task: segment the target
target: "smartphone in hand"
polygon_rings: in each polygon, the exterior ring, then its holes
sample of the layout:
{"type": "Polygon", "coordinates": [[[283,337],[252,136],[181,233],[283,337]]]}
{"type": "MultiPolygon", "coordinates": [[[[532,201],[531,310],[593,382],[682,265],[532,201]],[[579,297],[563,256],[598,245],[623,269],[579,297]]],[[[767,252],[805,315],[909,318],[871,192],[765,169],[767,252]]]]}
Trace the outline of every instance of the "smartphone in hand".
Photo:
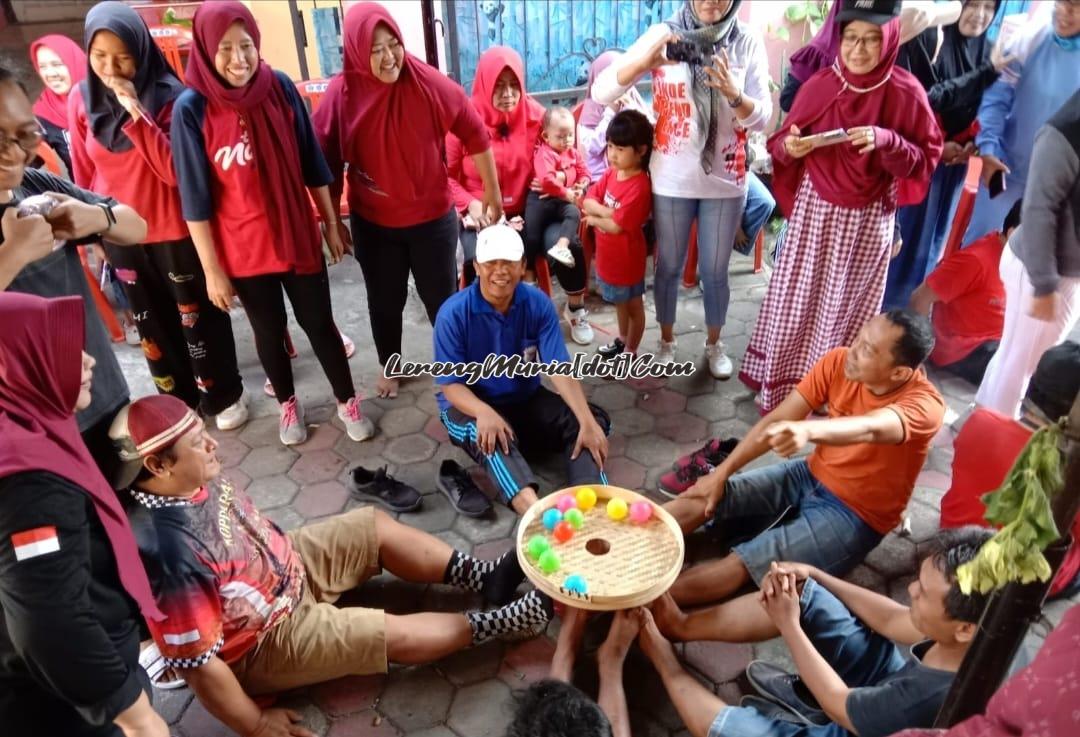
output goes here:
{"type": "Polygon", "coordinates": [[[1005,174],[1004,170],[997,170],[991,177],[988,183],[989,197],[991,198],[995,198],[1004,192],[1006,188],[1005,178],[1005,174]]]}
{"type": "Polygon", "coordinates": [[[705,55],[699,46],[691,42],[687,41],[678,40],[669,42],[666,44],[665,54],[668,60],[679,62],[705,64],[705,55]]]}
{"type": "Polygon", "coordinates": [[[839,128],[833,130],[801,137],[800,141],[811,143],[814,148],[829,146],[845,142],[848,134],[844,128],[839,128]]]}

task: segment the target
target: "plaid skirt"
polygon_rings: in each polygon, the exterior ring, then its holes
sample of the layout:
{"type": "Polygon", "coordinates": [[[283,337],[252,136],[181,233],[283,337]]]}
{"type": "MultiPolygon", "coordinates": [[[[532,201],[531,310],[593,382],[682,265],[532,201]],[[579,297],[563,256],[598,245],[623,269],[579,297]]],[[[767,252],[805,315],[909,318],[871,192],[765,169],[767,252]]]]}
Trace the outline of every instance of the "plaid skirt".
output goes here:
{"type": "Polygon", "coordinates": [[[808,174],[800,182],[781,255],[775,267],[739,375],[740,380],[759,393],[762,411],[773,410],[828,350],[851,344],[861,327],[880,310],[885,286],[893,233],[895,189],[864,208],[846,208],[829,203],[818,195],[808,174]]]}

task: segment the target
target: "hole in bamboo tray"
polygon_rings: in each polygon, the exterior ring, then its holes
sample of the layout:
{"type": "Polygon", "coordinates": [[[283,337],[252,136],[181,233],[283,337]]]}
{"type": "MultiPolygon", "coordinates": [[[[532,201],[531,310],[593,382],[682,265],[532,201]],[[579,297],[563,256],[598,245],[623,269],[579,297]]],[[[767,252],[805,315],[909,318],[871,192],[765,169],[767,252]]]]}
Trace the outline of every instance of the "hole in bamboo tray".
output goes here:
{"type": "Polygon", "coordinates": [[[600,538],[594,538],[586,541],[585,549],[590,553],[597,556],[606,555],[610,550],[611,546],[609,542],[600,538]]]}

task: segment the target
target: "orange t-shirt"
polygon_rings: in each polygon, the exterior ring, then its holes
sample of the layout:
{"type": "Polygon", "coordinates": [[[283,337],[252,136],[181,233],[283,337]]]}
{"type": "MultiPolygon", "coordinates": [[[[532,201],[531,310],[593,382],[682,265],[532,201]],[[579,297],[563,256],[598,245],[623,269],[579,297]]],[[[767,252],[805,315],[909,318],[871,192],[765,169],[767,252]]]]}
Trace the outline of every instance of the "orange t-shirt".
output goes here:
{"type": "Polygon", "coordinates": [[[864,415],[878,409],[889,408],[898,415],[904,427],[904,441],[894,445],[859,443],[843,446],[818,445],[809,458],[809,468],[814,477],[876,531],[884,534],[898,524],[929,451],[931,440],[942,426],[945,406],[943,398],[920,367],[906,384],[884,395],[874,395],[864,384],[849,380],[843,372],[848,348],[837,348],[826,354],[795,388],[815,408],[827,403],[830,418],[864,415]]]}

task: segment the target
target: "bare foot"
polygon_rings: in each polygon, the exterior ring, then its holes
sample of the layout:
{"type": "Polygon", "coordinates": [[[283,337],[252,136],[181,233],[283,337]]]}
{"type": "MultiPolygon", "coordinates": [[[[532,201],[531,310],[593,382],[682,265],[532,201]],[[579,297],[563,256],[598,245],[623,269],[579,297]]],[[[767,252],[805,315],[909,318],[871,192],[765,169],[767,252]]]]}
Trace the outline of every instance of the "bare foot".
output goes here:
{"type": "Polygon", "coordinates": [[[398,395],[398,391],[400,383],[399,379],[380,376],[377,381],[376,386],[376,396],[387,398],[396,398],[398,395]]]}
{"type": "Polygon", "coordinates": [[[555,652],[553,658],[549,676],[556,680],[571,681],[574,664],[584,636],[584,632],[588,617],[588,612],[577,608],[567,606],[563,615],[555,652]]]}
{"type": "Polygon", "coordinates": [[[607,637],[598,650],[598,660],[603,663],[622,665],[631,644],[638,635],[641,625],[639,617],[634,614],[632,610],[621,610],[616,612],[607,637]]]}
{"type": "Polygon", "coordinates": [[[679,641],[683,639],[683,625],[687,617],[675,602],[670,593],[666,593],[653,602],[649,607],[658,628],[665,636],[673,640],[679,641]]]}
{"type": "Polygon", "coordinates": [[[640,622],[640,631],[638,637],[638,643],[645,655],[651,660],[658,671],[662,671],[665,666],[670,666],[673,662],[678,668],[678,661],[673,647],[670,641],[666,639],[657,626],[654,617],[648,609],[638,608],[636,612],[640,622]]]}

